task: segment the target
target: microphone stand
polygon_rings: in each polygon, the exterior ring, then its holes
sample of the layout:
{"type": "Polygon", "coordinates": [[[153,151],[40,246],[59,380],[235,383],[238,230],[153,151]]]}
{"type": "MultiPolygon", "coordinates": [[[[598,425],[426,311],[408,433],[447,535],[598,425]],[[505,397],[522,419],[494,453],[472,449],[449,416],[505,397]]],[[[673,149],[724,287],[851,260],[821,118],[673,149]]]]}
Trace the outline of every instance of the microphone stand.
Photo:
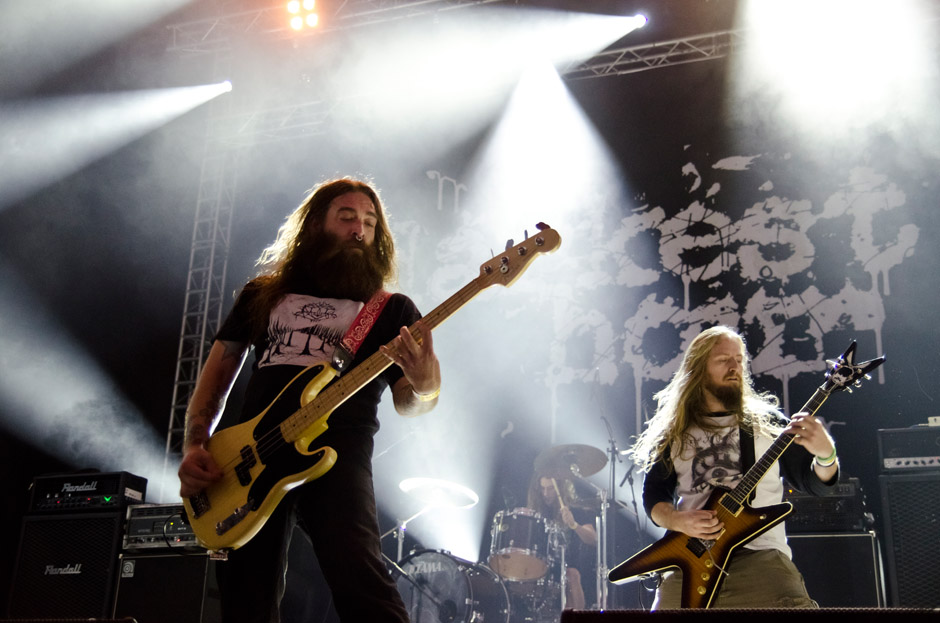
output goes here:
{"type": "Polygon", "coordinates": [[[432,508],[433,508],[433,504],[425,507],[407,519],[401,521],[394,527],[380,536],[380,540],[396,532],[397,548],[397,556],[398,560],[401,560],[403,556],[403,549],[406,527],[408,523],[417,518],[432,508]]]}
{"type": "Polygon", "coordinates": [[[609,585],[606,580],[609,569],[608,564],[609,543],[615,543],[615,529],[608,516],[610,508],[615,501],[616,463],[622,460],[612,429],[606,417],[601,416],[608,430],[609,438],[608,452],[610,465],[608,487],[602,498],[600,519],[601,533],[598,542],[599,552],[597,585],[598,591],[598,605],[602,609],[608,609],[609,585]]]}

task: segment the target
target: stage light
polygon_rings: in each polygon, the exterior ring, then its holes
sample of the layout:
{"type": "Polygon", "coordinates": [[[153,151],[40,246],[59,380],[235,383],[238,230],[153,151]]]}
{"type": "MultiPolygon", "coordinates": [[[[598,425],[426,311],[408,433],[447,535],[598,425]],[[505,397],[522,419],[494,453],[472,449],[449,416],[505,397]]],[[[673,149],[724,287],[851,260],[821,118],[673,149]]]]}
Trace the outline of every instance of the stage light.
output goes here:
{"type": "Polygon", "coordinates": [[[292,0],[286,4],[288,13],[292,15],[289,22],[292,29],[298,31],[302,30],[305,26],[312,28],[317,26],[319,21],[318,14],[313,12],[315,7],[315,0],[292,0]]]}
{"type": "Polygon", "coordinates": [[[645,15],[639,14],[633,17],[634,28],[638,29],[644,27],[648,23],[648,19],[645,15]]]}

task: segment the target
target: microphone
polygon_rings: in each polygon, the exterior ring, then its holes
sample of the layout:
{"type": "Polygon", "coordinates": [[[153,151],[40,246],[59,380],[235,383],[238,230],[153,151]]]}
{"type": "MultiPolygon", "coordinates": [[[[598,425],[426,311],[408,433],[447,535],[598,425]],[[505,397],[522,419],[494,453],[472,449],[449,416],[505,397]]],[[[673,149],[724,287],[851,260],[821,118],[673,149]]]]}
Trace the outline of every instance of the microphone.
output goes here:
{"type": "Polygon", "coordinates": [[[632,485],[633,482],[632,475],[635,465],[636,464],[631,462],[630,466],[627,472],[624,477],[620,482],[619,487],[622,487],[627,480],[629,479],[632,485]]]}

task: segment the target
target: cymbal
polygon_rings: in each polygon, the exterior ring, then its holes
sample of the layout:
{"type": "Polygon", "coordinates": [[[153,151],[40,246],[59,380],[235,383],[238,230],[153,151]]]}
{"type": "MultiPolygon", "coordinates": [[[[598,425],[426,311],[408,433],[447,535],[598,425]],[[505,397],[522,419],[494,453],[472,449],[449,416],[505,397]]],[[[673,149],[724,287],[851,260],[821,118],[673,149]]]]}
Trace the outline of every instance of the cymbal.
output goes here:
{"type": "Polygon", "coordinates": [[[478,495],[472,490],[460,484],[440,479],[417,477],[405,479],[399,483],[399,488],[406,493],[431,506],[438,506],[458,508],[469,508],[475,505],[479,500],[478,495]]]}
{"type": "Polygon", "coordinates": [[[549,448],[540,453],[535,460],[535,469],[540,476],[557,478],[586,477],[594,474],[601,470],[607,463],[607,457],[604,452],[592,446],[580,444],[568,444],[549,448]]]}

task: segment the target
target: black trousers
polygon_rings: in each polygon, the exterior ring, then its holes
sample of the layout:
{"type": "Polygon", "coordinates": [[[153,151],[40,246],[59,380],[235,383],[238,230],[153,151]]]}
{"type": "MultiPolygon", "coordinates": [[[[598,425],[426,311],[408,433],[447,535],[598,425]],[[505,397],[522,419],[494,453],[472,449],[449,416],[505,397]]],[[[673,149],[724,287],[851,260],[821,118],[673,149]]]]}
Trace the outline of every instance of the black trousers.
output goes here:
{"type": "Polygon", "coordinates": [[[228,561],[216,565],[221,601],[223,623],[280,623],[280,601],[284,594],[290,540],[295,524],[306,531],[309,536],[324,576],[331,590],[336,611],[343,622],[408,623],[408,615],[396,586],[382,558],[371,469],[373,442],[370,433],[330,431],[320,439],[338,451],[337,463],[324,476],[289,492],[258,534],[244,546],[230,553],[228,561]]]}

